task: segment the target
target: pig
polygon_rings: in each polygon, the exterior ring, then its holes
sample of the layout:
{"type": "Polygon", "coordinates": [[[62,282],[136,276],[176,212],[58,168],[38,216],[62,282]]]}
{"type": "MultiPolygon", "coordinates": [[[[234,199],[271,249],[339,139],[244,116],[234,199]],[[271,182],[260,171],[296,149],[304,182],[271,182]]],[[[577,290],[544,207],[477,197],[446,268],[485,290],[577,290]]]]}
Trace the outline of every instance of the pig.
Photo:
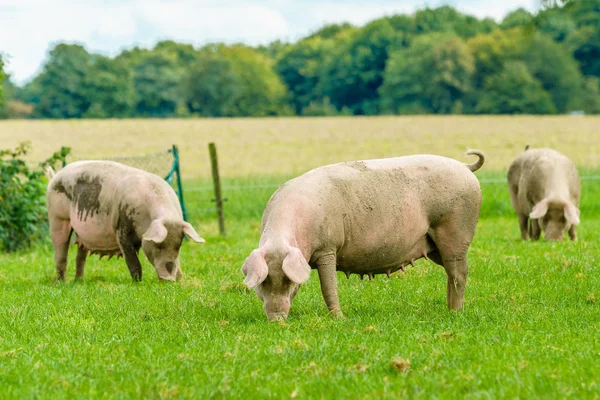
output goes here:
{"type": "Polygon", "coordinates": [[[518,216],[522,240],[538,240],[543,230],[545,239],[554,241],[562,240],[567,231],[571,240],[577,240],[576,227],[580,222],[580,211],[578,207],[581,194],[581,184],[577,169],[571,160],[556,150],[545,148],[530,149],[528,144],[523,153],[514,160],[509,168],[507,176],[509,192],[512,204],[518,216]]]}
{"type": "Polygon", "coordinates": [[[467,252],[474,235],[481,204],[481,193],[478,180],[473,173],[484,164],[484,154],[477,150],[470,150],[465,154],[478,156],[478,161],[468,166],[453,159],[434,155],[417,155],[393,158],[344,162],[316,168],[282,185],[270,198],[263,214],[259,247],[251,252],[242,265],[245,286],[254,290],[262,302],[269,321],[286,319],[293,299],[301,285],[308,280],[311,269],[317,270],[324,299],[330,314],[336,317],[343,317],[338,298],[336,271],[343,271],[348,278],[353,273],[371,278],[376,274],[390,274],[423,257],[428,258],[445,269],[447,276],[447,303],[450,309],[462,309],[467,275],[467,252]]]}
{"type": "Polygon", "coordinates": [[[54,255],[58,280],[65,280],[68,250],[72,231],[77,235],[76,279],[82,278],[88,253],[111,257],[115,256],[124,258],[133,280],[138,281],[142,279],[142,270],[138,255],[140,247],[155,269],[160,280],[174,281],[182,278],[179,253],[184,235],[196,242],[204,242],[191,225],[183,220],[181,207],[173,189],[159,176],[112,161],[80,161],[71,163],[55,174],[51,168],[46,171],[50,179],[47,189],[47,201],[50,233],[54,249],[54,255]]]}

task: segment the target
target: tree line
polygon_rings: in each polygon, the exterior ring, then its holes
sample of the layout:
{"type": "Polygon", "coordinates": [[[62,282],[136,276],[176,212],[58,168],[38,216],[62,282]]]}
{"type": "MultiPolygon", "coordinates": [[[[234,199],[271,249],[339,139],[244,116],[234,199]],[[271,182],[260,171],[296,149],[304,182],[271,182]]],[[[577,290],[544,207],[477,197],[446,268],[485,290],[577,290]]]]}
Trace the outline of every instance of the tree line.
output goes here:
{"type": "Polygon", "coordinates": [[[600,0],[581,0],[555,3],[534,15],[523,9],[512,11],[500,22],[466,15],[449,6],[422,9],[410,15],[395,15],[374,20],[360,28],[347,23],[328,25],[293,43],[277,41],[261,46],[210,44],[197,48],[189,44],[161,41],[152,49],[133,47],[112,58],[88,52],[82,45],[61,43],[51,49],[40,73],[22,87],[15,86],[9,78],[4,80],[4,104],[0,106],[3,117],[60,118],[189,117],[232,117],[296,115],[313,116],[334,115],[429,114],[555,114],[579,110],[589,113],[600,113],[600,0]]]}

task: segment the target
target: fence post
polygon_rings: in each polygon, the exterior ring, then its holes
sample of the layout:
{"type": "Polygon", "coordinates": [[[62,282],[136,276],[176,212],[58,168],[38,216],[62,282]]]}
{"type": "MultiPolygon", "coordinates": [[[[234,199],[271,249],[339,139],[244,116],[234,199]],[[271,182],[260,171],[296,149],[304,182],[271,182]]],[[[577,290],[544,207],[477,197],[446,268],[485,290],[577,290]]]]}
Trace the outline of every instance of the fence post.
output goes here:
{"type": "Polygon", "coordinates": [[[179,198],[183,216],[184,221],[188,222],[187,215],[183,194],[182,184],[181,180],[180,167],[178,150],[176,145],[172,145],[172,149],[174,160],[175,165],[174,170],[177,176],[177,186],[179,194],[179,198]]]}
{"type": "Polygon", "coordinates": [[[216,202],[216,206],[218,217],[219,226],[220,234],[225,237],[226,233],[225,224],[223,212],[223,201],[221,192],[220,177],[219,177],[217,153],[215,144],[211,142],[209,145],[209,150],[211,162],[212,173],[215,195],[215,199],[212,200],[216,202]]]}

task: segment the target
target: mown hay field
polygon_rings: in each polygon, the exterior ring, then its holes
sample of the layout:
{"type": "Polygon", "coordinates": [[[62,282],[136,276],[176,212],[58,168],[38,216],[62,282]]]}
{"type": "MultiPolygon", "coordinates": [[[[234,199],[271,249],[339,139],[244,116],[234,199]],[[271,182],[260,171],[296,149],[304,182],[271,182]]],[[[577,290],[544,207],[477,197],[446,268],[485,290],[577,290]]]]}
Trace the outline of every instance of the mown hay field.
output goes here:
{"type": "Polygon", "coordinates": [[[47,241],[17,254],[0,254],[0,398],[240,398],[327,398],[412,398],[471,399],[490,398],[599,399],[600,388],[600,179],[600,117],[435,117],[381,118],[75,121],[9,121],[0,123],[0,140],[3,149],[28,139],[34,144],[30,160],[42,160],[63,144],[72,147],[76,158],[137,156],[164,150],[174,143],[181,147],[186,202],[192,222],[207,242],[203,246],[186,240],[180,253],[185,279],[175,284],[162,284],[142,254],[143,282],[133,284],[123,260],[88,258],[84,281],[74,282],[75,251],[70,252],[66,283],[56,283],[52,249],[47,241]],[[288,322],[268,324],[259,298],[242,284],[241,264],[258,243],[261,213],[270,195],[286,178],[328,162],[418,153],[444,154],[468,163],[474,160],[461,156],[467,147],[483,149],[489,159],[479,172],[483,196],[481,216],[469,254],[469,278],[462,312],[449,312],[446,306],[446,275],[441,267],[421,259],[405,271],[370,281],[338,274],[340,303],[346,319],[329,318],[315,272],[295,297],[288,322]],[[578,242],[522,242],[504,180],[507,166],[527,145],[556,147],[573,159],[588,179],[584,180],[578,242]],[[210,184],[207,142],[217,142],[224,184],[227,237],[219,236],[210,184]]]}
{"type": "Polygon", "coordinates": [[[348,160],[378,158],[422,153],[437,154],[460,159],[467,148],[476,148],[484,151],[488,159],[483,171],[504,171],[526,144],[536,147],[546,146],[559,149],[581,167],[600,168],[600,116],[573,117],[569,116],[544,117],[530,116],[513,117],[491,116],[419,116],[413,117],[282,118],[256,119],[81,120],[53,121],[29,121],[17,120],[0,122],[0,142],[3,148],[12,147],[23,141],[29,141],[33,144],[30,160],[42,160],[62,145],[70,146],[75,158],[98,158],[140,156],[166,150],[173,144],[179,145],[182,161],[183,178],[204,178],[210,176],[207,143],[217,143],[221,173],[224,177],[238,177],[298,174],[321,165],[348,160]]]}

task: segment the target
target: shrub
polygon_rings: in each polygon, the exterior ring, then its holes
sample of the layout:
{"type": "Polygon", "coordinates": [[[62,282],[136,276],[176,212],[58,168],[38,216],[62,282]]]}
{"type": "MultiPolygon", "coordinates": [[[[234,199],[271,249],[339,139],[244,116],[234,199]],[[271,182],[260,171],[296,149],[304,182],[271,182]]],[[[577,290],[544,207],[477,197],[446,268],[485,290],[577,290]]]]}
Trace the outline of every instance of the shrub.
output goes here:
{"type": "Polygon", "coordinates": [[[7,252],[12,252],[29,247],[34,242],[42,237],[47,231],[47,218],[45,197],[47,180],[44,176],[44,168],[54,165],[58,161],[64,161],[71,149],[67,147],[63,147],[48,159],[37,166],[32,168],[25,162],[24,157],[30,149],[30,143],[22,143],[14,150],[0,150],[0,249],[7,252]]]}

